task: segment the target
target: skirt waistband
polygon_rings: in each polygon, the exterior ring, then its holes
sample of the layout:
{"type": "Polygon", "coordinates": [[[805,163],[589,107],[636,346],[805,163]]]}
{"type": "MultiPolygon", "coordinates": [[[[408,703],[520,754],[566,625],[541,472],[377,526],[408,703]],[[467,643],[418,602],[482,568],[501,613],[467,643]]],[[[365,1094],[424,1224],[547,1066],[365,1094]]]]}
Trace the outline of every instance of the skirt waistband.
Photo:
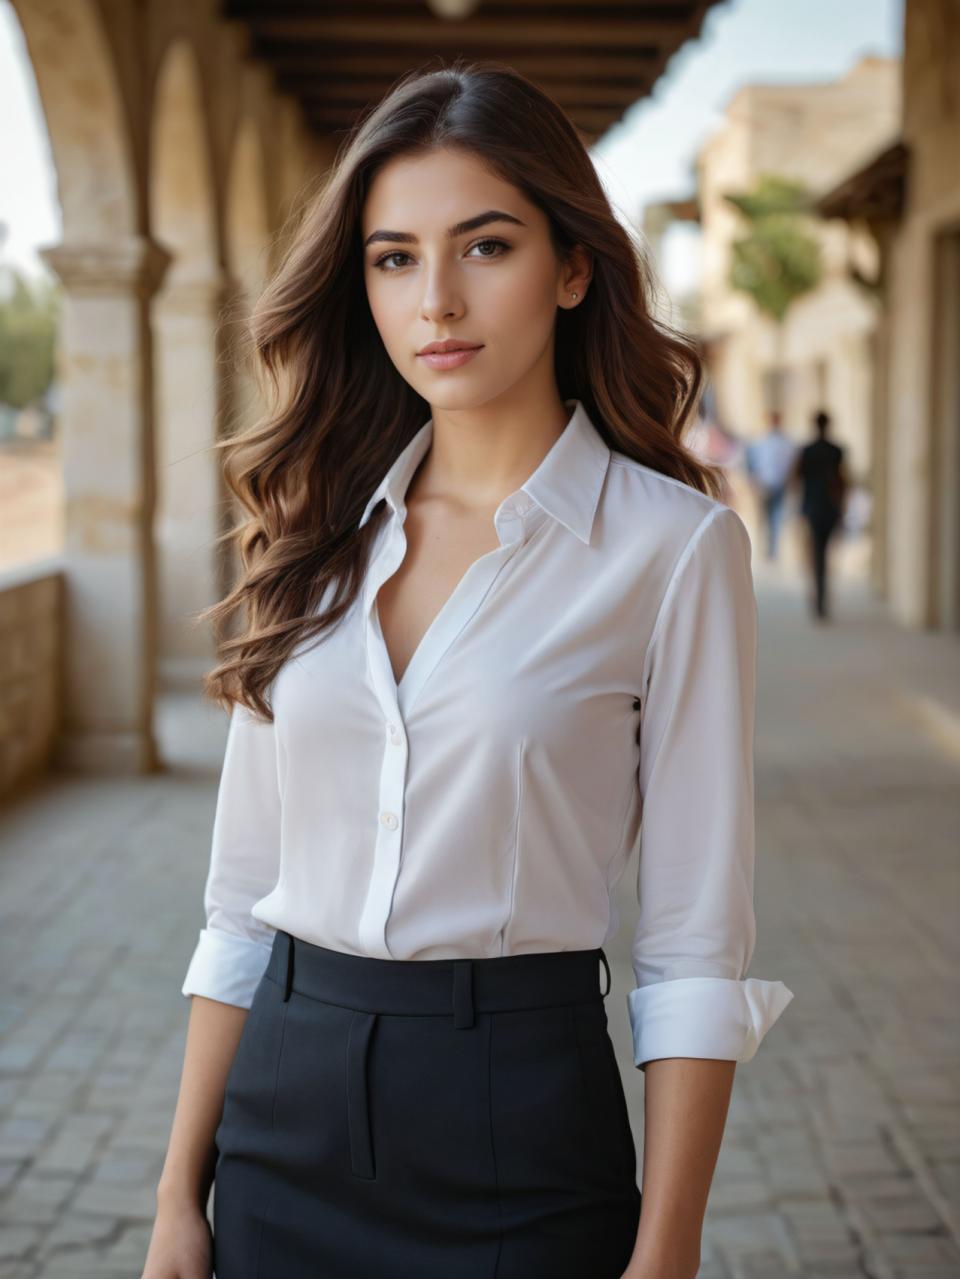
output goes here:
{"type": "Polygon", "coordinates": [[[611,986],[610,967],[602,948],[521,954],[499,957],[411,960],[392,960],[338,951],[309,943],[278,929],[265,975],[282,988],[284,1001],[294,992],[325,1002],[372,1013],[454,1016],[454,1026],[473,1026],[475,1013],[528,1009],[604,1000],[611,986]],[[601,992],[599,963],[606,972],[606,986],[601,992]]]}

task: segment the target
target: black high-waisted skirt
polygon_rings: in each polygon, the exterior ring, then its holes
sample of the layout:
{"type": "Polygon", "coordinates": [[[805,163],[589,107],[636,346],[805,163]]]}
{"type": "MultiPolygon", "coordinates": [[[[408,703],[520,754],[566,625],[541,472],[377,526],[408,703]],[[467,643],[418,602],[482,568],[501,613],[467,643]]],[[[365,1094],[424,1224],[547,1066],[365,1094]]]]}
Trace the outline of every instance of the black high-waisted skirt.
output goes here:
{"type": "Polygon", "coordinates": [[[386,960],[321,948],[278,931],[266,973],[258,986],[230,1069],[216,1143],[213,1226],[215,1279],[619,1279],[633,1251],[641,1205],[636,1156],[622,1083],[608,1029],[599,964],[610,974],[603,950],[544,952],[482,959],[386,960]]]}

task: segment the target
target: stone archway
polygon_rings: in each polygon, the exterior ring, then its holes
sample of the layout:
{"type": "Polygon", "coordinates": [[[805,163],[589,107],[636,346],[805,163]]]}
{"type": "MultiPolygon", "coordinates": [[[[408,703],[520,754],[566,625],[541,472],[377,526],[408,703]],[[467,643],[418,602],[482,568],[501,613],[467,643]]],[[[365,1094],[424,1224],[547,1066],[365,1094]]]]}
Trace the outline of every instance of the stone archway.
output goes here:
{"type": "Polygon", "coordinates": [[[156,595],[152,533],[154,494],[152,354],[149,333],[149,304],[167,265],[167,255],[146,236],[129,111],[112,51],[94,0],[13,0],[34,71],[54,156],[63,221],[63,242],[41,252],[64,286],[64,319],[59,356],[65,504],[64,574],[66,579],[62,730],[55,760],[64,766],[99,771],[146,771],[157,766],[153,727],[156,595]]]}
{"type": "Polygon", "coordinates": [[[235,132],[229,165],[225,214],[225,235],[230,273],[249,301],[254,300],[264,285],[269,274],[270,222],[266,198],[267,182],[262,142],[253,118],[245,117],[235,132]]]}
{"type": "Polygon", "coordinates": [[[165,687],[199,688],[200,676],[215,662],[214,641],[209,627],[195,624],[194,615],[220,597],[224,586],[223,550],[216,546],[225,502],[218,455],[213,448],[222,411],[217,325],[226,297],[218,238],[215,176],[201,79],[193,47],[182,37],[167,47],[156,80],[150,128],[148,189],[151,227],[173,260],[153,306],[157,399],[157,501],[155,531],[158,559],[160,676],[165,687]]]}

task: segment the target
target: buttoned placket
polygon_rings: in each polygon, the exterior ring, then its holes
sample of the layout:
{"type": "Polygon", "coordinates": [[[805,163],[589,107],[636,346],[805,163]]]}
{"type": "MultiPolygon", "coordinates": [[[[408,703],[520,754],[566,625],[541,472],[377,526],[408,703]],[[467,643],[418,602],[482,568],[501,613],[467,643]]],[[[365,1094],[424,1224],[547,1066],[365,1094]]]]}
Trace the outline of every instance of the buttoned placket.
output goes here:
{"type": "Polygon", "coordinates": [[[378,795],[378,811],[370,816],[376,827],[373,870],[358,924],[359,938],[367,954],[392,959],[387,938],[389,918],[400,869],[404,829],[404,805],[409,748],[406,725],[416,697],[452,643],[483,602],[498,575],[547,515],[527,494],[520,490],[501,501],[493,520],[501,545],[482,555],[471,564],[425,632],[397,685],[375,605],[378,590],[400,565],[408,547],[404,526],[406,507],[402,504],[386,518],[381,549],[375,552],[367,572],[362,601],[368,677],[382,712],[384,733],[378,795]]]}

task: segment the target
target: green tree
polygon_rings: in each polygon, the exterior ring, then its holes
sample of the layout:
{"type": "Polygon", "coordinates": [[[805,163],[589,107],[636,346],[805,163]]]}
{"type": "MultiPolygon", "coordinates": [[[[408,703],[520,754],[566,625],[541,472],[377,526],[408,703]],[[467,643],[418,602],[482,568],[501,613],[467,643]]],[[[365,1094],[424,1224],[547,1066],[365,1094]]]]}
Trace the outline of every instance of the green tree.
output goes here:
{"type": "Polygon", "coordinates": [[[31,285],[16,269],[5,267],[0,278],[0,402],[22,409],[37,400],[48,388],[54,376],[56,343],[60,320],[60,302],[58,285],[41,280],[31,285]]]}
{"type": "Polygon", "coordinates": [[[746,232],[733,243],[729,282],[732,288],[748,294],[762,313],[770,317],[777,326],[777,373],[782,362],[783,323],[791,306],[799,297],[817,287],[822,275],[822,255],[819,241],[814,233],[808,193],[802,184],[776,175],[764,175],[758,179],[752,191],[744,194],[728,194],[724,197],[740,214],[747,224],[746,232]]]}

